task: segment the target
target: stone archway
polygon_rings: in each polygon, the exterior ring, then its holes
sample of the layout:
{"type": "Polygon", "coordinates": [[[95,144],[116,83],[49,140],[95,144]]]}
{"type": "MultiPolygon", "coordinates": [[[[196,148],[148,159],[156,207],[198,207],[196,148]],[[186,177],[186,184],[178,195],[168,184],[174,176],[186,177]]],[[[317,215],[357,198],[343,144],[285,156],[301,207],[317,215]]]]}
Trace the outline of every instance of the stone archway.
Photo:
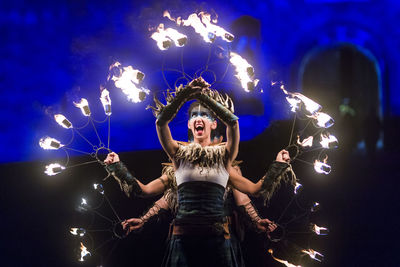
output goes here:
{"type": "Polygon", "coordinates": [[[315,100],[324,107],[324,111],[332,115],[336,118],[339,132],[341,133],[344,145],[351,149],[359,142],[367,138],[368,133],[376,130],[379,136],[380,129],[375,130],[375,128],[380,128],[377,122],[370,123],[371,117],[380,118],[382,113],[380,95],[381,86],[379,66],[375,58],[367,51],[357,46],[347,43],[341,43],[334,46],[324,47],[318,48],[311,51],[304,57],[299,75],[300,83],[304,94],[315,100]]]}

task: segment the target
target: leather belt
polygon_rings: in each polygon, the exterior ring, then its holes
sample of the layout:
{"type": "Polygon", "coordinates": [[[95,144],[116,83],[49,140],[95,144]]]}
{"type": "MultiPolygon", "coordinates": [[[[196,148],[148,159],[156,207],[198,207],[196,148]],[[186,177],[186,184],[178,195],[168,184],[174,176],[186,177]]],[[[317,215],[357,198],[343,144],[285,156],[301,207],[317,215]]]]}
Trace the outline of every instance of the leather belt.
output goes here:
{"type": "MultiPolygon", "coordinates": [[[[194,236],[207,235],[214,235],[216,234],[215,227],[217,226],[211,225],[173,225],[172,231],[172,235],[190,235],[194,236]]],[[[223,229],[223,234],[225,239],[230,239],[229,225],[228,222],[226,222],[221,224],[221,225],[223,229]]]]}

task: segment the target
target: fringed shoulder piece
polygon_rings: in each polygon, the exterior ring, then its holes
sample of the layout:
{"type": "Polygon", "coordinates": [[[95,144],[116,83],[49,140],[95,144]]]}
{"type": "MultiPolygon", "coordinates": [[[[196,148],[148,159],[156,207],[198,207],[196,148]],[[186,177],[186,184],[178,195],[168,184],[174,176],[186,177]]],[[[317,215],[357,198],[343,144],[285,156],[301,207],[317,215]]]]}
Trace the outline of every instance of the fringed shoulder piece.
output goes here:
{"type": "Polygon", "coordinates": [[[163,174],[167,175],[169,183],[169,188],[165,191],[163,196],[167,202],[170,209],[173,214],[176,214],[178,209],[177,192],[177,186],[175,176],[175,172],[172,163],[162,163],[163,167],[162,174],[163,174]]]}
{"type": "Polygon", "coordinates": [[[179,162],[181,160],[185,160],[191,163],[200,167],[205,167],[209,168],[215,165],[225,165],[227,159],[226,156],[226,149],[225,142],[217,145],[209,146],[202,147],[199,143],[191,143],[187,145],[183,145],[182,143],[178,143],[179,147],[175,155],[175,160],[179,162]]]}
{"type": "Polygon", "coordinates": [[[290,182],[294,186],[296,186],[297,179],[291,165],[287,163],[280,162],[274,161],[270,166],[267,172],[262,179],[262,189],[259,194],[264,198],[264,206],[268,202],[277,189],[279,189],[282,179],[286,183],[290,182]]]}
{"type": "Polygon", "coordinates": [[[168,179],[168,187],[171,188],[177,188],[177,186],[175,176],[175,171],[172,163],[162,163],[163,167],[162,171],[162,175],[166,175],[168,179]]]}

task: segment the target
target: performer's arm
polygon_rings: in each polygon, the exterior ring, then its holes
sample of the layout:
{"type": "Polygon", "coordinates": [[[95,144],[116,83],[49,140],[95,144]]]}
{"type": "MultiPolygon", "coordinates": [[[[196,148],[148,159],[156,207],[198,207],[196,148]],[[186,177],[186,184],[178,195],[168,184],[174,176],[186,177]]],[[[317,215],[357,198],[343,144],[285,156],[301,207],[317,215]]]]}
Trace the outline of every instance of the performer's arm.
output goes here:
{"type": "Polygon", "coordinates": [[[226,146],[228,162],[227,160],[227,166],[230,166],[231,162],[236,158],[238,151],[240,136],[239,128],[238,117],[234,115],[233,111],[234,109],[232,100],[228,96],[224,99],[217,91],[213,91],[207,87],[211,86],[201,78],[197,78],[199,79],[193,80],[203,89],[201,93],[196,93],[195,98],[197,99],[205,106],[213,112],[219,120],[223,122],[226,126],[226,130],[227,142],[226,146]]]}
{"type": "MultiPolygon", "coordinates": [[[[278,182],[280,181],[280,177],[288,170],[290,166],[289,164],[290,158],[288,152],[285,150],[281,150],[278,154],[275,161],[272,163],[263,178],[262,178],[256,183],[254,183],[248,179],[244,177],[236,170],[232,167],[228,168],[229,174],[229,180],[234,187],[243,193],[255,196],[258,196],[262,191],[271,189],[271,183],[278,182]]],[[[270,194],[267,195],[270,197],[270,194]]]]}
{"type": "Polygon", "coordinates": [[[155,98],[156,108],[152,107],[153,112],[156,116],[156,128],[159,140],[164,150],[172,160],[178,148],[178,144],[172,137],[170,129],[168,124],[175,116],[183,104],[189,100],[193,99],[194,94],[196,94],[201,88],[197,86],[194,80],[185,87],[180,87],[176,89],[175,96],[169,95],[167,97],[167,104],[163,105],[160,101],[155,98]]]}
{"type": "Polygon", "coordinates": [[[123,228],[123,229],[127,231],[126,234],[128,234],[132,231],[138,230],[142,228],[146,222],[147,222],[152,218],[160,214],[161,210],[168,210],[169,208],[168,203],[164,197],[162,197],[154,203],[154,204],[144,215],[139,218],[131,218],[126,220],[121,223],[123,228]]]}
{"type": "MultiPolygon", "coordinates": [[[[259,214],[256,208],[249,197],[245,194],[235,189],[232,189],[234,199],[237,206],[240,211],[251,223],[258,231],[267,232],[271,232],[275,230],[276,226],[273,222],[266,218],[262,219],[259,214]]],[[[238,165],[233,167],[233,168],[238,174],[242,175],[241,171],[238,165]]]]}
{"type": "Polygon", "coordinates": [[[236,203],[241,214],[247,217],[247,221],[248,221],[258,230],[256,231],[265,232],[271,232],[275,230],[276,226],[273,222],[266,218],[261,218],[256,208],[253,203],[248,196],[235,189],[233,189],[233,193],[235,200],[236,203]]]}
{"type": "Polygon", "coordinates": [[[124,164],[119,160],[119,157],[116,153],[112,152],[108,154],[108,155],[105,161],[107,171],[111,174],[120,185],[121,189],[128,197],[132,194],[135,196],[145,197],[149,197],[160,194],[168,187],[168,178],[165,174],[158,178],[145,185],[142,183],[132,175],[124,164]]]}

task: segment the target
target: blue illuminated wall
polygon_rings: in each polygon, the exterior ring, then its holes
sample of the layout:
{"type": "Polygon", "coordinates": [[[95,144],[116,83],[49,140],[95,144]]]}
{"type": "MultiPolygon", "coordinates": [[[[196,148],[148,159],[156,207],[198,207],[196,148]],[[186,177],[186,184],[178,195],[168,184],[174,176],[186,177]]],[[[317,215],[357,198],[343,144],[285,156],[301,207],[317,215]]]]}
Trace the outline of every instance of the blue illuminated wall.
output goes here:
{"type": "MultiPolygon", "coordinates": [[[[301,90],[301,74],[305,59],[311,51],[340,43],[354,44],[375,59],[379,68],[381,105],[385,116],[400,116],[400,78],[398,74],[400,70],[400,42],[399,19],[400,5],[395,1],[244,1],[234,0],[228,5],[223,1],[201,3],[182,1],[119,2],[97,1],[34,1],[4,1],[0,4],[1,56],[0,66],[1,106],[2,113],[0,124],[1,155],[0,162],[36,160],[54,157],[54,153],[41,150],[37,141],[44,135],[55,137],[64,142],[70,138],[70,133],[56,125],[50,115],[58,111],[70,117],[75,124],[84,124],[84,120],[72,103],[78,97],[88,98],[95,117],[99,120],[104,118],[99,99],[99,85],[105,82],[109,65],[116,59],[127,65],[132,65],[140,69],[146,74],[145,85],[156,94],[166,89],[161,72],[163,59],[166,67],[180,69],[182,57],[186,73],[190,74],[204,66],[211,50],[211,62],[216,61],[217,42],[212,48],[195,40],[191,41],[183,53],[175,47],[166,53],[159,51],[149,37],[148,26],[157,25],[163,10],[169,8],[175,15],[186,14],[201,9],[218,12],[220,25],[235,34],[237,38],[230,48],[246,56],[255,67],[263,92],[243,93],[233,75],[233,70],[229,69],[223,83],[219,83],[216,88],[228,92],[236,101],[237,112],[240,118],[242,140],[248,140],[259,134],[274,120],[288,118],[280,88],[270,87],[270,81],[283,81],[289,90],[301,90]]],[[[152,103],[150,96],[140,104],[129,103],[121,92],[114,88],[111,92],[113,111],[111,122],[111,148],[117,152],[147,149],[160,149],[154,126],[154,118],[145,106],[152,103]]],[[[172,124],[174,138],[186,139],[185,115],[182,111],[172,124]]],[[[223,62],[209,67],[221,77],[226,66],[223,62]]],[[[173,83],[180,75],[165,71],[167,80],[173,83]]],[[[85,136],[96,139],[90,128],[85,136]]],[[[107,134],[107,129],[99,127],[100,134],[107,134]]],[[[223,46],[225,53],[229,47],[223,46]]]]}

